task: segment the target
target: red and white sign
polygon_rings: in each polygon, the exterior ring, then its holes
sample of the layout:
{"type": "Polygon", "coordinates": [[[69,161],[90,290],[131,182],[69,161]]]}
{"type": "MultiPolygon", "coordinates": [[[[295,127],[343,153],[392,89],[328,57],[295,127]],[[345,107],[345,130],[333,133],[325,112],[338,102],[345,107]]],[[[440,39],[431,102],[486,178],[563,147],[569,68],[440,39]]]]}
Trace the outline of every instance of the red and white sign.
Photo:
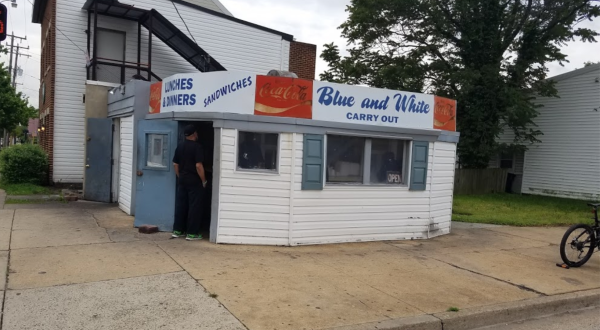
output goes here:
{"type": "Polygon", "coordinates": [[[456,130],[456,101],[428,94],[398,91],[283,77],[265,76],[242,72],[223,71],[221,72],[178,74],[163,80],[162,84],[153,84],[151,92],[151,102],[150,113],[192,111],[233,113],[251,115],[284,117],[379,126],[430,129],[456,130]]]}

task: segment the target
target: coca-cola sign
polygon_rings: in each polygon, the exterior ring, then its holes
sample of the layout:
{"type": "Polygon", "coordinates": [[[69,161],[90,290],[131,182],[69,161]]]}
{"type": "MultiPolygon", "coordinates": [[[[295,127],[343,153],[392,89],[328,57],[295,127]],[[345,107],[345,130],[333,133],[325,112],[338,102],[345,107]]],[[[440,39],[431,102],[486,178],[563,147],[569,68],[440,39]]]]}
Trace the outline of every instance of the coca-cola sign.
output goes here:
{"type": "Polygon", "coordinates": [[[456,101],[451,99],[435,96],[434,115],[434,128],[443,130],[452,131],[456,131],[456,101]]]}
{"type": "Polygon", "coordinates": [[[255,100],[255,115],[299,118],[312,119],[313,82],[308,80],[268,76],[257,76],[257,84],[255,100]]]}

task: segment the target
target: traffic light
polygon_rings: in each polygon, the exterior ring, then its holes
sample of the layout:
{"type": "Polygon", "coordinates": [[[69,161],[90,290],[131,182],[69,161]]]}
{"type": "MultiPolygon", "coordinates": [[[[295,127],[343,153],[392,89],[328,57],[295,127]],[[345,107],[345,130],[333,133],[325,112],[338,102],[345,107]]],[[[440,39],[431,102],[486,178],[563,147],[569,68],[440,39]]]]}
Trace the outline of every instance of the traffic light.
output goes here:
{"type": "Polygon", "coordinates": [[[0,3],[0,41],[4,41],[6,39],[7,33],[7,7],[4,5],[0,3]]]}

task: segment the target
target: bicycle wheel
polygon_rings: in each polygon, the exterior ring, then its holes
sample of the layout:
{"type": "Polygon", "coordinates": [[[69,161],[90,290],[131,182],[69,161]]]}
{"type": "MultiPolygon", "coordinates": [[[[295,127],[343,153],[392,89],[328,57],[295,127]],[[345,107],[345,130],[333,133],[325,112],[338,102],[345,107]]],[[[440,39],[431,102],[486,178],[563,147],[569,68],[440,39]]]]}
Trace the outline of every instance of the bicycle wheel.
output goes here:
{"type": "Polygon", "coordinates": [[[561,241],[560,250],[561,257],[564,263],[571,267],[579,267],[585,264],[589,260],[593,253],[595,246],[595,236],[594,232],[590,226],[582,224],[578,224],[570,227],[565,233],[561,241]]]}

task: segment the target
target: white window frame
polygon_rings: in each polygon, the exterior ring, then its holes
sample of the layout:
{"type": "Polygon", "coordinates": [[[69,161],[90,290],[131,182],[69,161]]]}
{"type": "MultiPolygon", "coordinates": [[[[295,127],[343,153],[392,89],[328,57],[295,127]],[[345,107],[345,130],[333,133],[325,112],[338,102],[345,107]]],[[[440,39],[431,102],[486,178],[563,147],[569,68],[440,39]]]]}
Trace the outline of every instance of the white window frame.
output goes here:
{"type": "Polygon", "coordinates": [[[144,158],[143,169],[147,170],[164,171],[170,171],[171,157],[172,155],[168,147],[162,151],[166,154],[166,166],[163,167],[161,163],[159,167],[151,166],[149,165],[148,150],[149,145],[148,144],[148,136],[153,135],[162,135],[163,146],[164,144],[164,140],[166,136],[167,145],[172,137],[171,132],[167,131],[163,131],[157,130],[158,131],[151,130],[144,133],[144,152],[143,156],[144,158]]]}
{"type": "Polygon", "coordinates": [[[273,131],[261,130],[243,130],[235,129],[234,155],[234,172],[247,173],[257,174],[264,175],[280,175],[281,153],[281,139],[282,133],[273,131]],[[276,169],[272,170],[266,169],[245,169],[238,166],[239,145],[240,135],[241,132],[248,133],[271,134],[277,134],[277,146],[276,169]]]}

